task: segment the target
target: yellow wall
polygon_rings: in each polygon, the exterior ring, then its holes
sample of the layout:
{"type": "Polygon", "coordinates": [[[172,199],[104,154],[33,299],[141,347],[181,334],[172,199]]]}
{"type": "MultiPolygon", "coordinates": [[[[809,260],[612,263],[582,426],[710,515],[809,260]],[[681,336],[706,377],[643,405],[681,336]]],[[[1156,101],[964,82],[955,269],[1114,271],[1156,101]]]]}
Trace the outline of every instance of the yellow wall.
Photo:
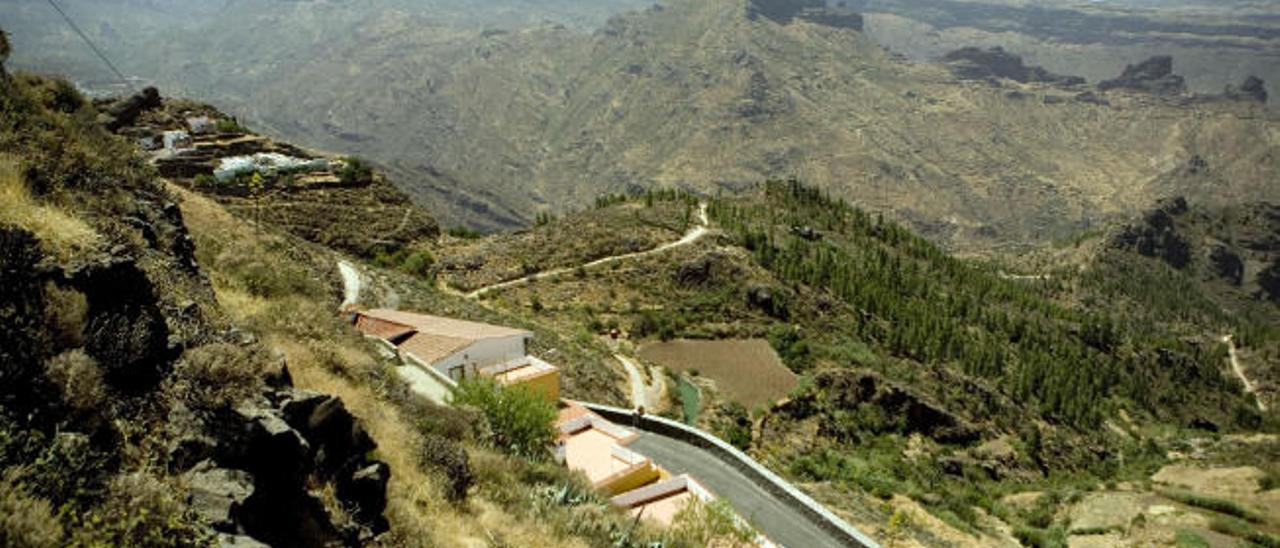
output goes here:
{"type": "Polygon", "coordinates": [[[553,402],[559,402],[560,396],[560,374],[558,370],[545,374],[520,381],[520,385],[528,387],[536,393],[540,394],[547,398],[553,402]]]}
{"type": "Polygon", "coordinates": [[[638,466],[610,477],[601,483],[598,488],[608,496],[615,496],[649,484],[656,481],[660,478],[660,470],[650,461],[646,461],[642,466],[638,466]]]}

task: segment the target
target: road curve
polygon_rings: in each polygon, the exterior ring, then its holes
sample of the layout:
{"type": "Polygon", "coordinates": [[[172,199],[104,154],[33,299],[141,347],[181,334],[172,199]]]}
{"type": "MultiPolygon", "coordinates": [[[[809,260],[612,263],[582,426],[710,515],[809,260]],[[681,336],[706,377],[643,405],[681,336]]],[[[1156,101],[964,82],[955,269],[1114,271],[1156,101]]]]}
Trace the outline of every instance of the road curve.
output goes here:
{"type": "Polygon", "coordinates": [[[643,257],[664,252],[676,248],[692,244],[704,237],[708,232],[709,218],[707,212],[707,204],[702,202],[699,206],[699,225],[688,232],[679,240],[667,243],[649,250],[602,258],[582,265],[554,269],[536,273],[523,277],[480,288],[465,294],[467,299],[477,299],[491,292],[525,284],[531,281],[556,277],[568,274],[579,268],[588,269],[619,261],[643,257]]]}
{"type": "Polygon", "coordinates": [[[629,448],[652,459],[656,463],[674,474],[688,473],[718,497],[727,500],[739,514],[773,542],[789,548],[838,548],[848,546],[842,540],[815,526],[806,516],[758,485],[739,470],[704,449],[682,441],[641,430],[638,439],[630,444],[629,448]]]}

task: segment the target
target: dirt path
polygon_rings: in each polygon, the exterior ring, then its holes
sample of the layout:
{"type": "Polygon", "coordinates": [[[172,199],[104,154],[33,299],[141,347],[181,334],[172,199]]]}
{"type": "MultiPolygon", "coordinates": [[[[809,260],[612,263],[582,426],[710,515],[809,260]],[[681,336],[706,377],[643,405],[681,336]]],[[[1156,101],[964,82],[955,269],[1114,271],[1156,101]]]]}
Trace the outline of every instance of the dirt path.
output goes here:
{"type": "Polygon", "coordinates": [[[346,261],[338,261],[338,269],[343,282],[344,290],[344,299],[341,306],[346,306],[356,304],[359,299],[361,288],[361,277],[359,272],[354,265],[346,261]]]}
{"type": "Polygon", "coordinates": [[[1246,376],[1238,358],[1237,351],[1232,335],[1224,335],[1221,340],[1228,346],[1229,358],[1234,372],[1242,382],[1245,393],[1253,396],[1259,410],[1263,412],[1267,412],[1267,407],[1256,394],[1256,388],[1246,376]]]}
{"type": "Polygon", "coordinates": [[[525,284],[531,281],[555,277],[571,273],[579,268],[588,269],[620,261],[644,257],[665,252],[676,248],[693,244],[705,236],[708,232],[709,218],[707,212],[707,204],[702,202],[699,206],[699,225],[688,232],[679,240],[665,244],[649,250],[603,258],[578,266],[558,268],[529,275],[524,277],[495,284],[477,289],[464,295],[470,299],[477,299],[491,292],[525,284]]]}
{"type": "Polygon", "coordinates": [[[642,371],[645,367],[637,362],[632,358],[619,354],[612,355],[626,370],[630,381],[632,406],[637,407],[642,407],[648,410],[655,410],[660,406],[665,393],[663,380],[650,370],[651,383],[646,383],[642,371]]]}

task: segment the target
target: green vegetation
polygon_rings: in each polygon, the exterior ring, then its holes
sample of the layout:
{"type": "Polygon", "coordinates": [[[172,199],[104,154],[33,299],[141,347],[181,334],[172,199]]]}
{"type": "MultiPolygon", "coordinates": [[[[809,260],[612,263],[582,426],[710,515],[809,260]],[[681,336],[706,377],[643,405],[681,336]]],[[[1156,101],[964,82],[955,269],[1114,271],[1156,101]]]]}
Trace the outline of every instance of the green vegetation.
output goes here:
{"type": "Polygon", "coordinates": [[[701,396],[700,389],[685,376],[680,374],[676,393],[680,403],[683,414],[683,420],[686,424],[695,425],[701,410],[701,396]]]}
{"type": "Polygon", "coordinates": [[[1232,516],[1256,523],[1264,522],[1264,517],[1234,502],[1202,495],[1185,491],[1171,490],[1163,490],[1159,493],[1166,497],[1188,505],[1232,516]]]}
{"type": "Polygon", "coordinates": [[[1243,520],[1226,517],[1212,519],[1209,526],[1213,531],[1245,540],[1264,548],[1280,548],[1280,538],[1274,537],[1258,531],[1243,520]]]}
{"type": "Polygon", "coordinates": [[[371,165],[362,159],[354,156],[342,158],[343,166],[338,175],[341,183],[350,185],[361,184],[366,184],[373,181],[373,169],[371,165]]]}
{"type": "MultiPolygon", "coordinates": [[[[898,225],[866,213],[794,181],[767,183],[762,201],[722,200],[712,203],[711,214],[764,267],[782,280],[825,290],[857,311],[856,319],[839,337],[873,343],[887,353],[920,362],[953,365],[966,374],[994,381],[1019,401],[1035,402],[1044,416],[1083,427],[1095,427],[1116,403],[1132,401],[1154,415],[1197,412],[1206,398],[1230,402],[1232,421],[1246,407],[1230,381],[1219,373],[1226,351],[1220,344],[1197,345],[1147,329],[1137,329],[1104,310],[1076,309],[1059,303],[1045,290],[1001,278],[991,267],[950,257],[940,249],[898,225]],[[826,235],[819,240],[791,235],[794,226],[812,226],[826,235]]],[[[776,349],[803,371],[817,342],[779,332],[773,338],[776,349]]]]}
{"type": "Polygon", "coordinates": [[[216,121],[215,128],[218,133],[239,134],[248,133],[247,129],[239,124],[238,120],[234,118],[221,118],[216,121]]]}
{"type": "Polygon", "coordinates": [[[430,278],[435,264],[435,259],[430,250],[423,248],[398,248],[390,251],[384,246],[378,246],[373,253],[373,263],[382,268],[398,270],[411,275],[422,278],[430,278]]]}
{"type": "Polygon", "coordinates": [[[514,455],[537,460],[546,458],[550,445],[555,438],[554,422],[557,415],[555,405],[542,396],[523,386],[503,387],[487,379],[462,381],[455,392],[451,403],[456,406],[469,406],[478,409],[488,421],[489,431],[488,443],[498,449],[514,455]]]}
{"type": "Polygon", "coordinates": [[[751,527],[738,521],[735,512],[726,500],[720,498],[705,504],[693,498],[688,505],[676,514],[673,525],[674,534],[697,546],[712,546],[714,540],[726,540],[735,544],[752,542],[756,535],[751,527]]]}
{"type": "Polygon", "coordinates": [[[1176,548],[1210,548],[1209,543],[1202,537],[1193,531],[1187,530],[1180,530],[1176,533],[1175,540],[1176,548]]]}

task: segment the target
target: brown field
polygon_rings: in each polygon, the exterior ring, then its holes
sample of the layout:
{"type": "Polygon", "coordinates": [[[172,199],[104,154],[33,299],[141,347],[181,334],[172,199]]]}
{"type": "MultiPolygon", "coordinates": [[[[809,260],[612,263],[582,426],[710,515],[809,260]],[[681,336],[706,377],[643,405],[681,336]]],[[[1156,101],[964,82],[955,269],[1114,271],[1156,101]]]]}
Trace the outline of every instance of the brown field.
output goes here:
{"type": "Polygon", "coordinates": [[[699,374],[712,379],[727,398],[752,408],[758,405],[768,405],[788,394],[798,384],[798,377],[785,367],[768,342],[760,339],[746,340],[724,340],[716,341],[682,340],[646,344],[639,349],[639,356],[644,360],[679,371],[697,370],[699,374]]]}

